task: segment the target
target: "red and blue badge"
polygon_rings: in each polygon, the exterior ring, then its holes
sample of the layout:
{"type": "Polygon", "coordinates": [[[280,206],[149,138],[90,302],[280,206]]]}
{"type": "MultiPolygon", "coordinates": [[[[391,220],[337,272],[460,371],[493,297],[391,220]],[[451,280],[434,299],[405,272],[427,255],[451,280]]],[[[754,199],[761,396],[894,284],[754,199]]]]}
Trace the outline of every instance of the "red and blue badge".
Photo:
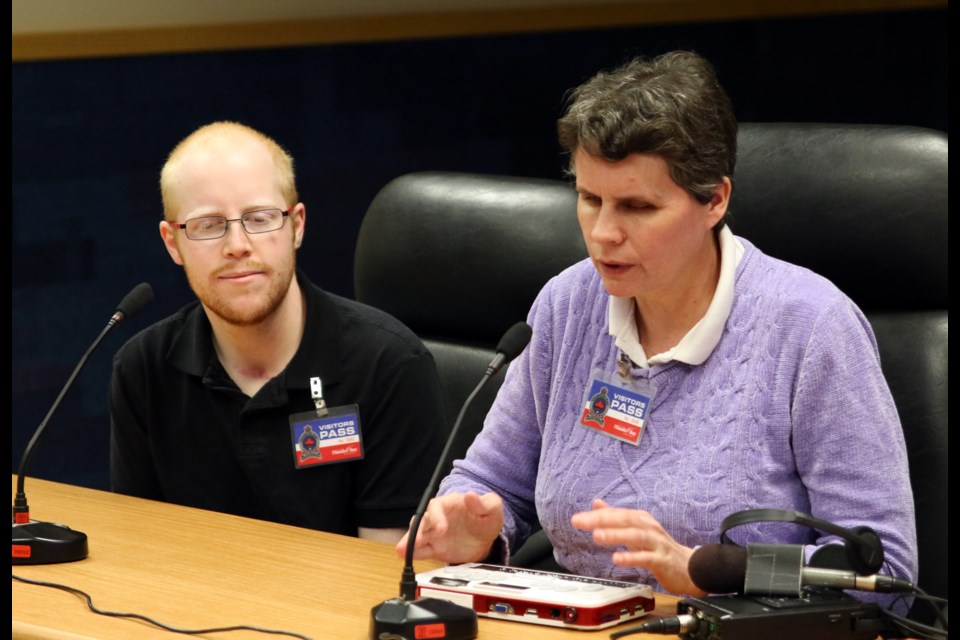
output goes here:
{"type": "Polygon", "coordinates": [[[608,436],[619,439],[634,445],[638,445],[655,391],[652,387],[640,388],[631,388],[624,384],[614,384],[596,375],[585,395],[585,401],[580,419],[581,425],[598,431],[608,436]]]}
{"type": "Polygon", "coordinates": [[[364,455],[358,405],[347,405],[340,407],[329,408],[323,417],[318,417],[316,412],[307,412],[290,416],[291,431],[295,469],[301,469],[331,463],[362,459],[364,455]]]}

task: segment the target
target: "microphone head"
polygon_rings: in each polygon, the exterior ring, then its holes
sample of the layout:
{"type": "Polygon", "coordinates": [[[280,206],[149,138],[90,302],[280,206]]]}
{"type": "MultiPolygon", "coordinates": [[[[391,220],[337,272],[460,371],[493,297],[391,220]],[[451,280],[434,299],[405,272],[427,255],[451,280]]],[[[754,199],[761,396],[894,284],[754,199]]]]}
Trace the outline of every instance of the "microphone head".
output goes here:
{"type": "Polygon", "coordinates": [[[136,315],[146,308],[153,299],[154,295],[152,288],[148,283],[144,282],[138,285],[127,294],[119,304],[115,316],[118,321],[132,317],[136,315]]]}
{"type": "Polygon", "coordinates": [[[702,590],[712,594],[743,593],[746,575],[747,552],[745,548],[732,544],[706,544],[695,550],[688,562],[688,572],[693,583],[702,590]]]}
{"type": "Polygon", "coordinates": [[[504,362],[508,362],[512,360],[520,354],[530,341],[532,334],[532,328],[525,322],[521,321],[510,327],[500,340],[496,348],[496,352],[504,355],[504,362]]]}

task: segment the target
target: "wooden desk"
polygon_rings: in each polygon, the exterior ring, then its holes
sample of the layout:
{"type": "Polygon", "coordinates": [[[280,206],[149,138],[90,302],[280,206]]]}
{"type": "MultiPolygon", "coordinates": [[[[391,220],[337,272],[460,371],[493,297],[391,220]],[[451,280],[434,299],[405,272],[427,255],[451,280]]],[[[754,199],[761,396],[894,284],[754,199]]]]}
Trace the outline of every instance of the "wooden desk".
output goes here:
{"type": "MultiPolygon", "coordinates": [[[[191,629],[243,625],[297,632],[317,640],[368,640],[371,607],[398,594],[402,563],[390,545],[139,499],[27,477],[25,485],[33,519],[64,524],[89,536],[89,557],[76,563],[13,567],[13,573],[24,578],[61,583],[87,592],[99,609],[142,614],[174,627],[191,629]]],[[[81,597],[59,590],[12,581],[12,637],[20,639],[54,638],[64,640],[128,638],[170,638],[176,635],[140,621],[95,615],[81,597]]],[[[607,638],[611,629],[587,632],[482,618],[478,619],[480,640],[607,638]]],[[[287,637],[244,630],[200,636],[222,640],[262,640],[287,637]]],[[[677,599],[658,595],[656,615],[674,615],[677,599]]],[[[417,572],[440,566],[434,562],[416,562],[417,572]]],[[[12,495],[17,489],[14,475],[12,495]]]]}

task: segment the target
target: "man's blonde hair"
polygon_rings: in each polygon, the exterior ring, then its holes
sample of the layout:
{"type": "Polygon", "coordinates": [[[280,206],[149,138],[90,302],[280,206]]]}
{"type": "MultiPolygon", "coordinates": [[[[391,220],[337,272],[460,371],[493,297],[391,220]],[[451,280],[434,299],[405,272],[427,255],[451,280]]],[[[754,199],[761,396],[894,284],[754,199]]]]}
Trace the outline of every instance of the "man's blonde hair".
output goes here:
{"type": "Polygon", "coordinates": [[[226,121],[219,121],[201,127],[182,140],[170,153],[161,171],[160,178],[161,194],[165,219],[169,220],[175,217],[174,206],[175,196],[172,178],[179,161],[187,147],[204,141],[232,136],[248,136],[262,143],[271,155],[275,166],[277,183],[288,208],[298,202],[293,163],[293,159],[278,143],[268,136],[250,127],[236,122],[226,121]]]}

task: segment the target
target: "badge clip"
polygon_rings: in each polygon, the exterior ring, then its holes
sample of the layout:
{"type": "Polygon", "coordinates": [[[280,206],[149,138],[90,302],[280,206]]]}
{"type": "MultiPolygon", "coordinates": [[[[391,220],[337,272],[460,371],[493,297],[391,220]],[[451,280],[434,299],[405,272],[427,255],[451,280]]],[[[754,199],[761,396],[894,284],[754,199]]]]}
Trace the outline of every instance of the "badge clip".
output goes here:
{"type": "Polygon", "coordinates": [[[322,396],[322,384],[319,377],[310,377],[311,392],[311,396],[315,404],[317,417],[323,417],[328,415],[328,410],[325,401],[322,396]]]}
{"type": "Polygon", "coordinates": [[[631,359],[621,350],[617,362],[617,371],[622,381],[629,381],[631,378],[630,370],[633,363],[631,359]]]}

